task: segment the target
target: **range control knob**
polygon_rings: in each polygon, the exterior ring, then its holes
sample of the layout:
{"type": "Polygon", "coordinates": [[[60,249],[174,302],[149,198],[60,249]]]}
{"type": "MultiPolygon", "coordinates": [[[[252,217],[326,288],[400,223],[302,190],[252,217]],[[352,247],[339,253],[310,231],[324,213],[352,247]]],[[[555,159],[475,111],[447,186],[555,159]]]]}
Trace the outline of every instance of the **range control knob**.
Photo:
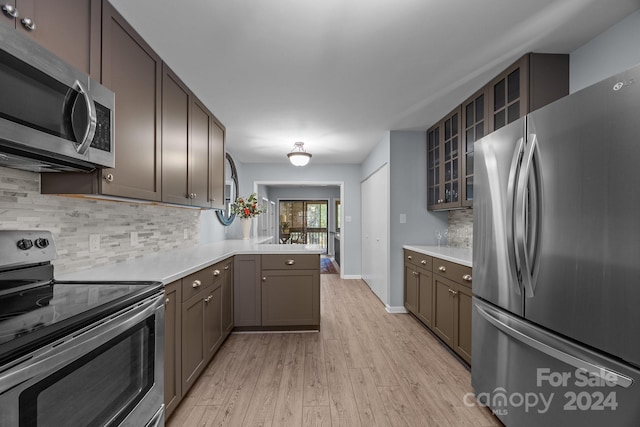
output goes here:
{"type": "Polygon", "coordinates": [[[45,238],[37,238],[34,243],[36,247],[41,249],[45,248],[49,246],[49,240],[45,238]]]}
{"type": "Polygon", "coordinates": [[[22,239],[17,242],[17,247],[22,250],[27,250],[33,247],[33,243],[31,240],[27,239],[22,239]]]}

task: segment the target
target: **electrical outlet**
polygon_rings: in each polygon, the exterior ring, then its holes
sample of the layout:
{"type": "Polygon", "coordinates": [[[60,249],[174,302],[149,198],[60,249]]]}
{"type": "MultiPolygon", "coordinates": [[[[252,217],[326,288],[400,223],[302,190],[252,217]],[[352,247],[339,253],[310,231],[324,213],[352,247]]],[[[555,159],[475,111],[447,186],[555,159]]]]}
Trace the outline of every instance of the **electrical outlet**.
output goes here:
{"type": "Polygon", "coordinates": [[[407,221],[406,214],[402,213],[401,215],[400,213],[400,217],[399,220],[400,224],[405,224],[407,221]]]}
{"type": "Polygon", "coordinates": [[[183,235],[185,240],[187,240],[189,237],[188,229],[186,227],[183,231],[183,235]]]}
{"type": "Polygon", "coordinates": [[[138,233],[136,232],[131,232],[130,235],[130,245],[134,247],[138,245],[138,233]]]}
{"type": "Polygon", "coordinates": [[[98,252],[100,249],[100,235],[98,234],[91,234],[89,237],[89,251],[92,252],[98,252]]]}

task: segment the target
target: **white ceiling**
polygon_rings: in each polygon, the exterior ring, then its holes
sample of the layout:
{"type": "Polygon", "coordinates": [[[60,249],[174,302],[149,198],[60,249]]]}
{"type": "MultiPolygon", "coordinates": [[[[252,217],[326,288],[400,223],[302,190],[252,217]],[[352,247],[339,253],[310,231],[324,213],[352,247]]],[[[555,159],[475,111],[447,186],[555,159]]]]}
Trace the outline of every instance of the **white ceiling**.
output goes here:
{"type": "Polygon", "coordinates": [[[227,148],[238,161],[245,163],[287,163],[286,155],[296,141],[304,141],[314,163],[360,163],[388,130],[425,129],[525,52],[569,53],[640,7],[640,0],[224,0],[110,0],[116,8],[225,125],[227,130],[227,148]]]}

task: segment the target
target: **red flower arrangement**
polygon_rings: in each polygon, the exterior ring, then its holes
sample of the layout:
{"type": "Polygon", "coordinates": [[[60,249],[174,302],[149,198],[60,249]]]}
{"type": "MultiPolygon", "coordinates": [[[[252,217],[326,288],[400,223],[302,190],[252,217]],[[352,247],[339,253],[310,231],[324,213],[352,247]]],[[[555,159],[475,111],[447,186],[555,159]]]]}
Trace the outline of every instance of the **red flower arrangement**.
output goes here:
{"type": "Polygon", "coordinates": [[[241,218],[251,218],[256,216],[264,212],[261,206],[257,204],[257,197],[256,193],[252,193],[248,198],[238,197],[235,202],[233,206],[233,212],[241,218]]]}

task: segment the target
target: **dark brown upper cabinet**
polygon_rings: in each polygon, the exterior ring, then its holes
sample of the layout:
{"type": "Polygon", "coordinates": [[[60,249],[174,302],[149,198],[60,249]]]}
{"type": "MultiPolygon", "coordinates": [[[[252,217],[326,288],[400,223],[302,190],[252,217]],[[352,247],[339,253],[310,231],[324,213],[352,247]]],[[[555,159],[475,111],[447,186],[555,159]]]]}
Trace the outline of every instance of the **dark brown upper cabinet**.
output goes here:
{"type": "Polygon", "coordinates": [[[428,209],[433,210],[451,209],[461,207],[460,181],[461,153],[461,131],[460,120],[461,116],[460,107],[458,107],[427,131],[427,201],[428,209]]]}
{"type": "Polygon", "coordinates": [[[458,108],[427,130],[427,186],[428,198],[427,205],[429,210],[448,210],[473,206],[473,189],[474,145],[477,140],[531,112],[569,94],[569,56],[564,54],[547,54],[529,53],[522,57],[462,103],[458,108]]]}
{"type": "Polygon", "coordinates": [[[489,102],[488,89],[485,85],[485,87],[471,96],[463,103],[461,108],[462,118],[462,146],[461,150],[462,168],[460,188],[461,188],[461,207],[469,207],[473,205],[474,143],[488,133],[488,108],[489,102]]]}
{"type": "Polygon", "coordinates": [[[0,24],[5,24],[28,36],[79,70],[90,75],[96,80],[100,81],[101,9],[101,0],[13,0],[2,2],[2,10],[0,18],[0,24]]]}
{"type": "Polygon", "coordinates": [[[489,121],[489,132],[496,130],[539,108],[564,96],[569,93],[569,56],[564,54],[546,54],[530,53],[523,56],[495,78],[488,85],[491,113],[489,121]]]}
{"type": "Polygon", "coordinates": [[[110,4],[104,0],[102,12],[102,28],[101,83],[115,92],[115,168],[97,170],[90,173],[61,173],[41,175],[41,193],[46,194],[73,194],[110,196],[195,206],[206,208],[223,208],[225,152],[224,148],[225,128],[151,48],[110,4]]]}

